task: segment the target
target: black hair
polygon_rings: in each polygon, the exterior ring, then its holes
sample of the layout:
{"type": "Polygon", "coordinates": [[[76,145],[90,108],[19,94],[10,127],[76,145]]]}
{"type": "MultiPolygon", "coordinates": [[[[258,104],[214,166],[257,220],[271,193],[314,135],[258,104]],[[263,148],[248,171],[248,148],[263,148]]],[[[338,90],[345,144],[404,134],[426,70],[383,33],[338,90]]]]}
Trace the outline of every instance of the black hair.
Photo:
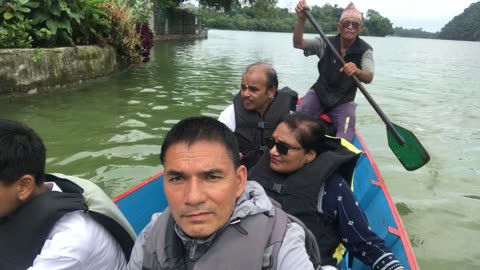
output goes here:
{"type": "Polygon", "coordinates": [[[34,130],[22,123],[12,120],[0,119],[0,181],[6,185],[10,185],[20,179],[23,175],[30,174],[35,178],[35,182],[37,186],[42,184],[45,180],[46,149],[40,137],[34,130]]]}
{"type": "Polygon", "coordinates": [[[173,126],[171,130],[167,134],[161,148],[160,159],[162,164],[164,165],[165,159],[165,155],[168,149],[173,145],[180,142],[183,142],[189,145],[199,141],[209,141],[219,143],[225,146],[226,149],[231,158],[235,169],[237,169],[240,165],[240,153],[238,143],[234,134],[226,125],[213,118],[204,116],[192,117],[182,120],[173,126]]]}
{"type": "Polygon", "coordinates": [[[254,63],[247,66],[243,75],[251,71],[252,68],[258,66],[264,66],[266,67],[265,74],[267,78],[267,89],[271,89],[269,88],[274,87],[277,89],[278,89],[278,77],[276,71],[269,65],[265,63],[257,62],[258,63],[254,63]]]}
{"type": "Polygon", "coordinates": [[[321,120],[308,115],[296,112],[298,113],[287,115],[281,122],[286,124],[302,147],[303,147],[305,152],[312,150],[314,150],[319,154],[328,150],[330,150],[330,146],[326,142],[326,132],[325,127],[321,120]]]}

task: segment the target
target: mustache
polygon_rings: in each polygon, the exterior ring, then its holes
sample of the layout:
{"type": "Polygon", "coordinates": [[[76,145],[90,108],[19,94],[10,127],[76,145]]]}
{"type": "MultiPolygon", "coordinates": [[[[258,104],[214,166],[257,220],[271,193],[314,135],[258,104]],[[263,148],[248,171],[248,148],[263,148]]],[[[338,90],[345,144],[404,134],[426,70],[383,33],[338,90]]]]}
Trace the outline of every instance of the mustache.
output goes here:
{"type": "Polygon", "coordinates": [[[194,213],[210,212],[214,212],[213,209],[210,208],[203,204],[199,204],[201,205],[188,206],[180,211],[180,216],[188,216],[194,213]]]}

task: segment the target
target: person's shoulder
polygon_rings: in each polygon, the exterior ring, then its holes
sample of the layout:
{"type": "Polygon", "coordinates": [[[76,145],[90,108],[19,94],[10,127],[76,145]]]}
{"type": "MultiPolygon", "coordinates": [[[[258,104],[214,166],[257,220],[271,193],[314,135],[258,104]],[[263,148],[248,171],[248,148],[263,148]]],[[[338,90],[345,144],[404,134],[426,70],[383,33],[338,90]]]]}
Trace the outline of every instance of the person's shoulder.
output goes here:
{"type": "Polygon", "coordinates": [[[296,269],[313,270],[314,268],[312,263],[309,258],[310,255],[307,250],[305,229],[299,224],[295,222],[289,222],[287,225],[287,229],[279,252],[278,263],[277,269],[284,270],[296,269]]]}
{"type": "Polygon", "coordinates": [[[234,105],[233,103],[229,105],[222,111],[221,115],[222,114],[229,114],[234,113],[234,105]]]}
{"type": "Polygon", "coordinates": [[[102,230],[100,225],[93,220],[88,214],[80,210],[67,213],[60,218],[54,225],[49,234],[42,250],[42,254],[48,254],[55,253],[57,257],[72,258],[80,262],[89,257],[92,250],[91,246],[96,242],[99,230],[102,230]]]}
{"type": "Polygon", "coordinates": [[[56,223],[54,228],[52,229],[50,243],[44,245],[44,249],[46,248],[45,254],[55,252],[55,256],[69,260],[73,259],[78,262],[78,267],[72,267],[71,269],[94,269],[122,269],[126,264],[125,256],[120,245],[114,237],[105,226],[101,224],[87,212],[81,211],[75,211],[66,214],[56,223]]]}
{"type": "Polygon", "coordinates": [[[93,220],[86,212],[79,210],[80,211],[75,211],[64,214],[57,222],[52,230],[54,231],[66,232],[71,231],[75,231],[79,234],[85,234],[89,227],[95,226],[95,222],[93,220]]]}
{"type": "Polygon", "coordinates": [[[221,113],[218,119],[221,122],[227,126],[230,130],[235,131],[236,127],[235,118],[235,113],[234,106],[235,105],[231,104],[225,108],[221,113]]]}
{"type": "Polygon", "coordinates": [[[301,241],[305,241],[305,229],[298,223],[294,221],[287,223],[286,237],[285,235],[286,238],[288,233],[289,237],[296,238],[301,241]]]}
{"type": "Polygon", "coordinates": [[[105,228],[100,224],[93,219],[87,212],[81,211],[72,211],[74,212],[67,213],[61,218],[57,222],[52,230],[50,234],[61,234],[66,236],[75,238],[76,242],[71,243],[77,245],[82,245],[87,242],[94,240],[97,235],[104,232],[105,228]]]}
{"type": "Polygon", "coordinates": [[[129,262],[127,266],[127,270],[137,270],[142,269],[144,254],[146,251],[146,246],[149,240],[150,236],[154,237],[159,232],[154,232],[152,235],[152,231],[157,223],[160,222],[160,218],[163,213],[154,213],[152,216],[150,221],[140,233],[135,242],[129,262]]]}
{"type": "Polygon", "coordinates": [[[163,212],[159,212],[153,214],[150,221],[140,233],[139,237],[137,238],[141,238],[141,241],[145,241],[151,234],[153,229],[158,222],[160,222],[160,217],[162,216],[163,212]]]}
{"type": "Polygon", "coordinates": [[[312,38],[304,39],[304,40],[306,47],[320,46],[321,45],[324,43],[323,39],[322,39],[319,37],[316,37],[312,38]]]}

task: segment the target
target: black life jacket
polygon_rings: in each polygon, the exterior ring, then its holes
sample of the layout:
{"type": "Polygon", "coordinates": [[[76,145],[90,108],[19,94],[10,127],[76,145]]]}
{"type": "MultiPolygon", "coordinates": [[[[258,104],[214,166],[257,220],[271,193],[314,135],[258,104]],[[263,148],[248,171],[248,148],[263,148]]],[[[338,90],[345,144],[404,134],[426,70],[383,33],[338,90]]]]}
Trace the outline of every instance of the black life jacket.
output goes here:
{"type": "Polygon", "coordinates": [[[24,270],[31,266],[36,256],[40,253],[49,234],[59,219],[67,213],[80,210],[85,211],[89,211],[90,216],[96,221],[103,226],[116,238],[123,250],[127,261],[129,260],[134,241],[125,229],[111,218],[105,215],[95,212],[89,210],[83,195],[83,189],[76,184],[68,180],[51,175],[46,175],[48,182],[55,182],[63,192],[48,191],[36,196],[16,210],[12,215],[0,221],[0,269],[17,270],[24,270]]]}
{"type": "MultiPolygon", "coordinates": [[[[341,104],[349,102],[355,99],[357,87],[353,79],[344,73],[339,71],[342,66],[337,60],[334,53],[327,47],[325,53],[318,63],[319,77],[316,82],[311,88],[315,90],[322,104],[327,108],[331,108],[341,104]]],[[[348,48],[344,57],[345,62],[351,62],[355,63],[357,67],[362,68],[361,63],[362,56],[368,49],[372,49],[370,45],[361,38],[357,37],[353,44],[348,48]]],[[[340,34],[336,36],[328,37],[331,43],[333,44],[337,51],[340,51],[340,34]]]]}
{"type": "Polygon", "coordinates": [[[31,266],[36,256],[40,253],[49,233],[59,219],[65,214],[73,211],[82,210],[87,211],[88,209],[82,194],[48,191],[41,194],[35,197],[15,211],[12,215],[4,219],[0,227],[0,269],[19,270],[24,270],[31,266]]]}
{"type": "Polygon", "coordinates": [[[236,128],[234,133],[239,144],[240,151],[242,154],[241,164],[249,168],[255,165],[264,152],[268,152],[268,149],[266,145],[265,138],[271,136],[278,123],[286,116],[290,114],[292,104],[296,104],[296,97],[290,93],[294,91],[288,88],[288,92],[283,89],[278,91],[269,107],[265,113],[263,119],[260,119],[256,111],[248,111],[244,109],[241,98],[240,93],[235,96],[233,101],[235,113],[236,128]]]}
{"type": "Polygon", "coordinates": [[[348,181],[352,179],[354,169],[359,156],[340,144],[340,140],[336,139],[328,139],[331,140],[338,140],[336,151],[327,151],[320,154],[312,161],[296,172],[290,175],[281,174],[275,172],[270,169],[270,154],[267,152],[249,174],[249,180],[254,180],[261,184],[267,192],[267,195],[280,203],[284,211],[300,219],[314,235],[317,241],[320,252],[322,265],[336,265],[337,261],[332,256],[341,240],[338,232],[335,218],[319,213],[318,208],[319,193],[322,186],[328,181],[334,177],[342,177],[348,181]]]}

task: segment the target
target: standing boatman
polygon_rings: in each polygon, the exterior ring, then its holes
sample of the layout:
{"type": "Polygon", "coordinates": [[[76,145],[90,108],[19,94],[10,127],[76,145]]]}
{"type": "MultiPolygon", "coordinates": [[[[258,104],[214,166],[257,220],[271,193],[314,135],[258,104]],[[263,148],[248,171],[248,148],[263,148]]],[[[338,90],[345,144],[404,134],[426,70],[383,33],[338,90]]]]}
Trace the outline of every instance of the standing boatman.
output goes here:
{"type": "Polygon", "coordinates": [[[343,66],[337,61],[333,52],[327,48],[326,43],[319,37],[312,39],[304,39],[303,36],[306,17],[304,11],[310,10],[305,0],[300,0],[295,8],[298,18],[293,35],[293,41],[294,47],[303,50],[305,56],[315,55],[319,57],[318,67],[319,77],[302,99],[297,111],[316,116],[326,113],[331,117],[337,129],[336,136],[352,141],[354,134],[356,119],[355,111],[356,105],[354,101],[357,89],[357,85],[351,76],[355,75],[362,83],[369,83],[373,80],[374,72],[373,50],[371,46],[357,35],[363,30],[363,21],[361,12],[355,8],[355,5],[351,2],[342,13],[337,28],[339,34],[328,38],[347,63],[343,66]]]}

